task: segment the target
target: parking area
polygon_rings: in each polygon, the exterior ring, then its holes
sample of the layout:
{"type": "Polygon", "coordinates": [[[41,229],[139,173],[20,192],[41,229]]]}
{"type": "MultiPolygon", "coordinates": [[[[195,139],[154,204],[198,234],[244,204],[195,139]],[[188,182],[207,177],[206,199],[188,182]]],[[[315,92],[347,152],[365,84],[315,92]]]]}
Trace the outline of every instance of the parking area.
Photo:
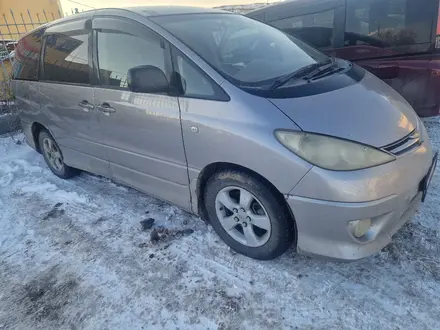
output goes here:
{"type": "MultiPolygon", "coordinates": [[[[0,145],[0,329],[145,329],[152,328],[171,329],[180,328],[203,329],[403,329],[438,329],[440,324],[440,169],[436,173],[426,202],[416,216],[396,234],[392,244],[374,256],[353,263],[342,263],[297,256],[293,250],[277,260],[266,262],[257,261],[232,253],[213,231],[199,219],[170,205],[105,179],[84,173],[70,181],[64,181],[51,174],[42,157],[24,143],[18,145],[8,136],[1,136],[0,145]]],[[[424,120],[435,149],[440,149],[440,118],[424,120]]]]}

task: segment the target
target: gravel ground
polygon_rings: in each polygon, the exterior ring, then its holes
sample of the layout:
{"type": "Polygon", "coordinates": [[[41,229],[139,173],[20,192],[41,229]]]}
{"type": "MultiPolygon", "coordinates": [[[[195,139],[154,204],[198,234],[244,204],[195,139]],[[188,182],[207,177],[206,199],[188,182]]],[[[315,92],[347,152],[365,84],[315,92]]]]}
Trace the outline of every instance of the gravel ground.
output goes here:
{"type": "MultiPolygon", "coordinates": [[[[353,263],[340,263],[298,256],[292,250],[277,260],[267,262],[255,261],[232,253],[210,228],[199,219],[165,203],[107,180],[84,173],[68,182],[51,175],[40,155],[25,144],[17,145],[8,137],[0,138],[0,329],[269,329],[440,329],[440,169],[434,178],[426,203],[416,216],[396,234],[392,244],[373,256],[353,263]]],[[[440,118],[424,120],[436,149],[440,149],[440,118]]]]}

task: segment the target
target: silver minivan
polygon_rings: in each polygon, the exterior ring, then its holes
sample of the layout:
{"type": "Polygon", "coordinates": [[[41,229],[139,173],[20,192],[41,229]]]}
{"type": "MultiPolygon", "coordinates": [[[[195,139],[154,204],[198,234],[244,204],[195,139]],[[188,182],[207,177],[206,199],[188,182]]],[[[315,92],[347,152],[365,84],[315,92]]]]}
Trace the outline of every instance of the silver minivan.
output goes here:
{"type": "Polygon", "coordinates": [[[127,9],[102,9],[83,13],[44,25],[19,40],[16,52],[13,87],[20,110],[21,123],[29,145],[42,153],[51,171],[60,178],[70,178],[82,170],[104,176],[172,203],[209,221],[220,237],[234,250],[252,258],[271,259],[283,254],[292,244],[301,253],[348,260],[359,259],[378,251],[389,243],[393,234],[410,218],[424,199],[434,171],[437,157],[433,152],[425,128],[409,104],[390,87],[363,69],[346,61],[330,57],[272,27],[237,14],[205,9],[182,7],[139,7],[127,9]]]}

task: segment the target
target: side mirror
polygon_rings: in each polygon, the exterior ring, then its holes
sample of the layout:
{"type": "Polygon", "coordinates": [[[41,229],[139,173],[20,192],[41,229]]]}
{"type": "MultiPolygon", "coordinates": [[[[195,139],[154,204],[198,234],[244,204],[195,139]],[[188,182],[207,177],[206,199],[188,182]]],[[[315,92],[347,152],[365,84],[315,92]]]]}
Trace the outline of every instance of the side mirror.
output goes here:
{"type": "Polygon", "coordinates": [[[127,75],[128,85],[130,91],[140,93],[170,93],[170,86],[167,78],[164,72],[159,68],[154,66],[148,65],[144,65],[146,66],[141,66],[130,68],[127,75]]]}

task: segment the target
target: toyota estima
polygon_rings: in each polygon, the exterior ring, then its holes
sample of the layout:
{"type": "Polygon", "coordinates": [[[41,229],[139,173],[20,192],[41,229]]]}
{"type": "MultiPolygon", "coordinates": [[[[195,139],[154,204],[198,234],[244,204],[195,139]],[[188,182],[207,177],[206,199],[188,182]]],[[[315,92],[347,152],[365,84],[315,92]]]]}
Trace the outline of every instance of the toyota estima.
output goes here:
{"type": "Polygon", "coordinates": [[[234,250],[252,258],[269,259],[279,256],[293,244],[302,253],[341,259],[358,259],[378,251],[389,243],[393,234],[410,218],[425,197],[435,166],[435,158],[424,126],[408,103],[392,89],[371,74],[347,61],[331,58],[274,28],[240,15],[206,9],[170,7],[143,7],[127,9],[103,9],[80,14],[45,25],[21,39],[17,47],[13,87],[20,106],[22,127],[30,146],[41,152],[53,174],[66,179],[83,170],[107,177],[177,205],[208,220],[222,239],[234,250]]]}

